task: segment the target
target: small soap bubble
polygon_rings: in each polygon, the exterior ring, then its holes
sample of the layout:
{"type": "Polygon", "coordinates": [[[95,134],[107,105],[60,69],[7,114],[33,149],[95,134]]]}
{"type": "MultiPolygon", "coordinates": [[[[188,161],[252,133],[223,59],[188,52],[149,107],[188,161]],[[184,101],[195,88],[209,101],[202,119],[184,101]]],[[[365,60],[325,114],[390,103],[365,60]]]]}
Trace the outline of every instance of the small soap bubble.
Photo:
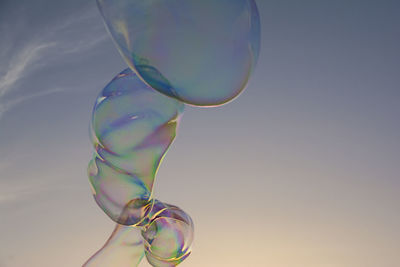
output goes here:
{"type": "Polygon", "coordinates": [[[121,54],[130,67],[149,85],[160,92],[189,104],[203,106],[221,105],[235,98],[246,86],[258,59],[260,47],[260,22],[258,10],[254,0],[151,0],[147,1],[139,0],[96,0],[106,25],[114,40],[121,54]]]}
{"type": "Polygon", "coordinates": [[[183,103],[159,93],[141,81],[130,69],[126,69],[114,78],[104,89],[97,99],[93,112],[91,128],[93,141],[95,148],[95,156],[88,166],[89,177],[96,202],[111,219],[120,224],[127,225],[135,225],[141,222],[151,210],[153,203],[151,196],[155,175],[162,159],[175,137],[180,115],[183,111],[183,103]]]}
{"type": "Polygon", "coordinates": [[[155,267],[171,267],[176,266],[189,256],[190,252],[190,248],[193,240],[193,224],[190,216],[178,207],[155,200],[153,208],[146,219],[141,226],[124,226],[118,224],[112,234],[103,247],[92,256],[82,267],[117,267],[138,266],[140,262],[145,255],[151,265],[155,267]]]}
{"type": "Polygon", "coordinates": [[[149,220],[147,225],[143,227],[142,233],[144,240],[146,258],[151,265],[157,267],[166,267],[175,266],[179,264],[190,255],[194,232],[194,228],[192,220],[189,215],[179,208],[175,206],[163,203],[156,200],[153,208],[149,216],[149,220]]]}

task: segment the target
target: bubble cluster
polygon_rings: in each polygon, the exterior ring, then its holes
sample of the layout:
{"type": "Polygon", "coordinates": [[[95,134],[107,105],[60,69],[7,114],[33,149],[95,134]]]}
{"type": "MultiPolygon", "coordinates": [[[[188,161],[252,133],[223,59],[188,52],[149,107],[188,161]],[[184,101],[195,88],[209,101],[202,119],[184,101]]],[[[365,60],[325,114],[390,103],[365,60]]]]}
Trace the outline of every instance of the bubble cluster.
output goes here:
{"type": "Polygon", "coordinates": [[[193,232],[194,232],[192,219],[184,211],[177,207],[155,200],[153,208],[143,224],[146,225],[140,228],[132,226],[117,225],[111,236],[102,248],[91,257],[82,267],[117,267],[138,266],[145,254],[149,263],[154,266],[161,267],[172,267],[177,265],[187,258],[191,252],[190,248],[193,238],[193,232]]]}
{"type": "Polygon", "coordinates": [[[96,0],[105,23],[118,49],[130,68],[121,71],[102,91],[95,102],[91,124],[91,136],[95,151],[93,158],[89,164],[88,174],[96,203],[117,225],[112,235],[103,247],[85,263],[83,267],[116,267],[137,266],[144,256],[153,267],[175,267],[190,255],[194,229],[191,217],[178,207],[153,199],[153,185],[160,163],[174,140],[185,103],[198,106],[214,106],[221,105],[233,99],[245,88],[258,59],[260,47],[260,25],[257,7],[253,0],[96,0]]]}
{"type": "Polygon", "coordinates": [[[96,0],[106,25],[114,40],[121,54],[131,68],[150,86],[162,93],[173,97],[189,104],[207,106],[219,105],[227,102],[234,98],[244,89],[255,66],[259,55],[260,45],[260,21],[255,0],[151,0],[147,1],[139,0],[96,0]]]}

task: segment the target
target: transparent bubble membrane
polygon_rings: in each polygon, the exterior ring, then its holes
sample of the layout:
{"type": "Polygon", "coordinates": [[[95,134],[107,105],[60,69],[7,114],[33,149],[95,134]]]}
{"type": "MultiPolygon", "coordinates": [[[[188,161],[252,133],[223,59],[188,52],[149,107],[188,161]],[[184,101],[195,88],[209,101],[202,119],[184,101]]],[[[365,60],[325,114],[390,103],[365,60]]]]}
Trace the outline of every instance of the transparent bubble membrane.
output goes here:
{"type": "Polygon", "coordinates": [[[179,208],[175,206],[163,203],[155,199],[155,203],[152,210],[144,223],[144,226],[124,226],[118,224],[112,234],[103,247],[92,256],[82,267],[117,267],[138,266],[145,254],[151,265],[157,267],[171,267],[176,266],[189,256],[193,239],[193,235],[194,229],[192,220],[189,215],[179,208]]]}
{"type": "Polygon", "coordinates": [[[144,240],[145,253],[148,261],[152,266],[163,267],[176,266],[189,256],[191,252],[191,246],[193,239],[194,228],[192,220],[189,215],[179,208],[175,206],[156,201],[149,217],[147,224],[143,228],[142,233],[144,240]]]}
{"type": "Polygon", "coordinates": [[[112,234],[103,247],[90,258],[82,267],[119,267],[138,266],[144,256],[144,251],[143,240],[140,229],[136,227],[126,226],[121,225],[117,224],[112,234]]]}
{"type": "Polygon", "coordinates": [[[175,267],[190,255],[194,229],[191,217],[178,207],[152,199],[154,181],[159,165],[175,137],[184,103],[199,106],[214,106],[221,105],[235,98],[245,88],[257,62],[260,48],[260,24],[258,11],[254,0],[96,0],[106,26],[118,49],[130,68],[123,71],[108,84],[97,98],[92,117],[91,130],[95,153],[88,170],[95,200],[102,209],[117,225],[112,235],[103,247],[85,263],[84,267],[115,267],[138,266],[144,255],[153,267],[175,267]]]}
{"type": "Polygon", "coordinates": [[[260,45],[260,22],[256,3],[252,0],[146,0],[96,0],[108,30],[111,34],[119,51],[127,63],[148,85],[162,93],[189,104],[203,106],[211,106],[223,104],[235,98],[245,87],[254,69],[259,55],[260,45]]]}
{"type": "Polygon", "coordinates": [[[88,173],[96,202],[109,217],[116,222],[123,225],[135,225],[144,220],[152,208],[153,202],[151,198],[155,175],[163,157],[176,135],[176,129],[179,122],[179,117],[183,110],[183,103],[159,93],[142,82],[130,69],[126,69],[115,77],[103,90],[98,97],[93,110],[91,129],[95,152],[93,160],[89,164],[88,173]]]}

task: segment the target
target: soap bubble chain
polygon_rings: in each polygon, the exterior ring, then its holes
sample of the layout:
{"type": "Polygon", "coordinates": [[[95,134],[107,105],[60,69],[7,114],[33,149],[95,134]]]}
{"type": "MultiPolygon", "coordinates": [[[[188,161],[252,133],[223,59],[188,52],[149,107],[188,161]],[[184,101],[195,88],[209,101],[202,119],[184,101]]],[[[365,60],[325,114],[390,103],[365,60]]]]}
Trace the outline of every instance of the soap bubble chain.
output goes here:
{"type": "Polygon", "coordinates": [[[141,81],[129,68],[119,74],[106,86],[98,97],[94,107],[91,127],[92,137],[96,152],[93,159],[89,165],[89,176],[96,202],[113,221],[123,225],[137,225],[145,218],[150,211],[153,204],[151,198],[154,179],[160,162],[176,135],[176,131],[183,108],[183,104],[176,100],[165,96],[152,89],[141,81]]]}
{"type": "Polygon", "coordinates": [[[91,125],[92,140],[95,148],[94,158],[89,165],[88,173],[96,203],[118,225],[104,246],[83,265],[87,267],[116,267],[137,266],[145,255],[151,265],[157,267],[174,267],[189,256],[193,239],[193,221],[181,208],[152,199],[154,181],[159,165],[175,137],[185,103],[197,106],[216,106],[224,104],[237,97],[246,86],[258,60],[260,45],[260,22],[255,0],[96,0],[106,26],[122,56],[130,68],[123,71],[106,86],[96,100],[91,125]]]}
{"type": "Polygon", "coordinates": [[[95,199],[100,208],[114,221],[118,223],[112,235],[103,248],[85,263],[85,267],[127,266],[138,265],[144,253],[151,265],[158,267],[169,266],[176,266],[189,255],[194,232],[192,219],[181,208],[152,199],[152,190],[156,174],[161,161],[176,136],[176,131],[183,108],[183,103],[159,93],[142,82],[130,69],[126,69],[116,76],[103,90],[98,97],[94,106],[91,127],[92,139],[95,149],[94,158],[89,164],[88,173],[95,199]],[[142,239],[137,234],[137,229],[141,229],[142,239]]]}

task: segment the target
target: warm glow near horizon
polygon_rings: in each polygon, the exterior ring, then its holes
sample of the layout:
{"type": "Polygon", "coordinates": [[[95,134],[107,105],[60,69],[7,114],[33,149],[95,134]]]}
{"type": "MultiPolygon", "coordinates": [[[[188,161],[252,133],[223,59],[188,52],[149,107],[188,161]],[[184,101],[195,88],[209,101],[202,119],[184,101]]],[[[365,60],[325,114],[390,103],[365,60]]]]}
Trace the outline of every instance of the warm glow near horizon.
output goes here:
{"type": "MultiPolygon", "coordinates": [[[[177,137],[161,166],[155,184],[155,197],[177,205],[192,216],[195,227],[195,239],[192,255],[179,266],[186,267],[398,267],[400,246],[400,130],[399,49],[400,1],[332,1],[256,0],[259,6],[262,25],[262,45],[259,63],[247,89],[233,102],[221,107],[207,109],[187,107],[177,137]]],[[[114,224],[97,206],[92,196],[86,171],[92,152],[88,131],[91,109],[98,93],[112,78],[126,67],[105,30],[94,1],[0,0],[0,267],[79,267],[103,245],[113,230],[114,224]]]]}

